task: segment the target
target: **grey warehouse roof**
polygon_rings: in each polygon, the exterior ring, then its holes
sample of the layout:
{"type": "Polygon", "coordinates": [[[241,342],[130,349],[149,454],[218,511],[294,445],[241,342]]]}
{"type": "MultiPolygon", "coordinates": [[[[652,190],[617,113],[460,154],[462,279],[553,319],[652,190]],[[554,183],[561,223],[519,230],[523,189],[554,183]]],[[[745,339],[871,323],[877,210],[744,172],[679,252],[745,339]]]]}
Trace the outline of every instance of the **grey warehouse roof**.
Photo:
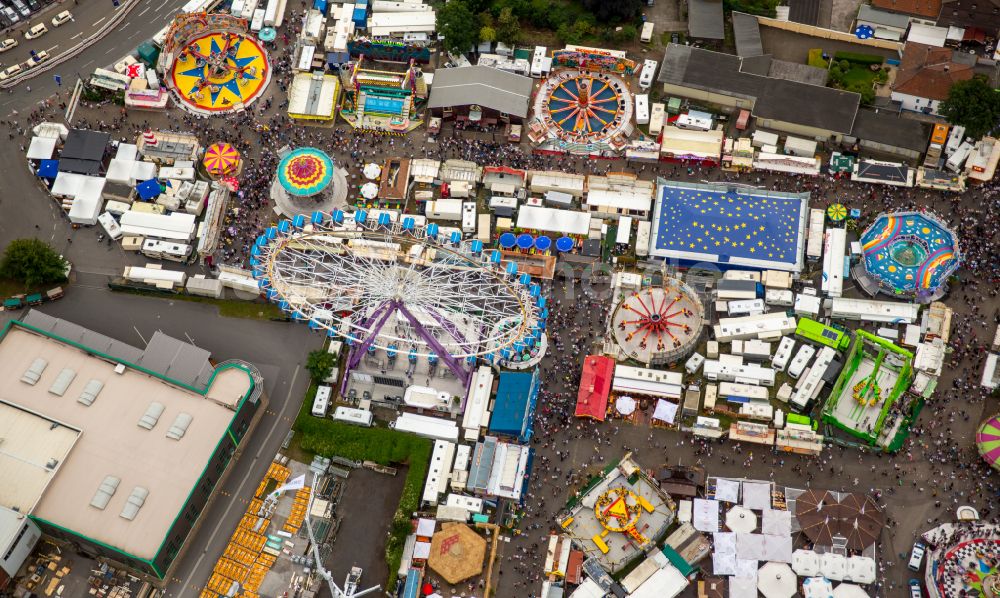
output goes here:
{"type": "Polygon", "coordinates": [[[485,66],[469,66],[465,67],[438,69],[435,74],[427,108],[439,108],[470,105],[475,104],[522,118],[527,117],[534,82],[532,78],[485,66]]]}

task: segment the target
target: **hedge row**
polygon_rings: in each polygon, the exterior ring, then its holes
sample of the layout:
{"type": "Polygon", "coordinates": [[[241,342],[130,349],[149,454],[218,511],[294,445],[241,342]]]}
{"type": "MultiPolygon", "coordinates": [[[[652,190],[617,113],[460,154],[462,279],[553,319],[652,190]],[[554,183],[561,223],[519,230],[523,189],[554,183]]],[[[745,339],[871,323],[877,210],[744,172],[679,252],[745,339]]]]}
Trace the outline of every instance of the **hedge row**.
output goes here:
{"type": "Polygon", "coordinates": [[[868,54],[849,52],[835,52],[834,57],[835,61],[845,60],[859,64],[882,64],[885,59],[881,56],[868,54]]]}

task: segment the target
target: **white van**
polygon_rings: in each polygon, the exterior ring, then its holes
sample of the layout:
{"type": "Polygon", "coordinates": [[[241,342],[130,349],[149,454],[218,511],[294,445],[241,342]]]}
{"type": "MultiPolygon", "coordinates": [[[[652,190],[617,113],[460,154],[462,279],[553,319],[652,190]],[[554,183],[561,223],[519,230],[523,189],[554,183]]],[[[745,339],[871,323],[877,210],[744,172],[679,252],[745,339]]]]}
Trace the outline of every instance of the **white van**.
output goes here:
{"type": "Polygon", "coordinates": [[[645,43],[651,42],[653,36],[654,28],[654,23],[649,21],[648,21],[643,24],[640,35],[640,42],[645,43]]]}
{"type": "Polygon", "coordinates": [[[325,417],[327,413],[331,397],[332,389],[330,386],[324,385],[320,385],[317,390],[312,407],[311,412],[312,415],[318,417],[325,417]]]}
{"type": "Polygon", "coordinates": [[[803,345],[799,350],[789,366],[788,371],[789,376],[797,380],[803,372],[809,361],[811,360],[815,353],[815,349],[809,345],[803,345]]]}
{"type": "Polygon", "coordinates": [[[908,568],[912,571],[919,571],[922,565],[923,560],[926,548],[922,541],[917,541],[913,546],[908,564],[908,568]]]}

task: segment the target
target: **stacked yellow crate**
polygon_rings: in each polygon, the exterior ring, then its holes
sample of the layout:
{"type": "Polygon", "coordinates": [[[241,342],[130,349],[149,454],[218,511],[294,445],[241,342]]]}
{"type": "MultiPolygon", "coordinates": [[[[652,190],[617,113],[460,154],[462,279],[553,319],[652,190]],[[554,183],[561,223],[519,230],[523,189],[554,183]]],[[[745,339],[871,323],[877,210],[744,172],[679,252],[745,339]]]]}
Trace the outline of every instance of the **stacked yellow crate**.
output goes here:
{"type": "Polygon", "coordinates": [[[304,487],[297,492],[292,505],[291,511],[283,528],[284,531],[294,534],[297,533],[303,522],[309,505],[310,487],[304,487]]]}
{"type": "Polygon", "coordinates": [[[246,548],[236,544],[230,543],[225,550],[223,556],[239,563],[244,566],[249,567],[256,561],[258,554],[246,548]]]}
{"type": "Polygon", "coordinates": [[[208,590],[224,595],[228,594],[234,580],[228,578],[214,571],[208,582],[207,587],[208,590]]]}
{"type": "Polygon", "coordinates": [[[199,598],[220,598],[220,594],[217,593],[208,589],[203,589],[201,593],[199,594],[199,598]]]}

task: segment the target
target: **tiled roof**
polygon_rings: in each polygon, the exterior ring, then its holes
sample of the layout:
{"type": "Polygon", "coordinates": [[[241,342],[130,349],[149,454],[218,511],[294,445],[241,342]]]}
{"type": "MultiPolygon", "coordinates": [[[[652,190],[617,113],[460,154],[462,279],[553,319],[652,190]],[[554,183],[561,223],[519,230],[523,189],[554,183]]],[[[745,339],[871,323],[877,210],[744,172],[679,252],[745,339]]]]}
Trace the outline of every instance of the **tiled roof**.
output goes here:
{"type": "Polygon", "coordinates": [[[939,48],[922,44],[908,43],[905,47],[899,72],[893,87],[894,92],[935,100],[946,100],[950,88],[954,83],[972,78],[974,73],[971,66],[957,63],[952,60],[952,50],[948,48],[939,48]]]}

